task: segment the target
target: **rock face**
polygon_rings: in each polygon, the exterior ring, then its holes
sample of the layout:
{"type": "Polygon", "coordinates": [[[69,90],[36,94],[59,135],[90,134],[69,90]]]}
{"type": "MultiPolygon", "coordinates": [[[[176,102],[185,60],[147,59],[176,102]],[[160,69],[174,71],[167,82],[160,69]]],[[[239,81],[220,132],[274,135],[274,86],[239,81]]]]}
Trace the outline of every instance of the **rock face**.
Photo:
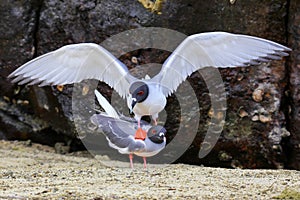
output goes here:
{"type": "MultiPolygon", "coordinates": [[[[299,35],[299,10],[294,0],[262,1],[237,1],[233,4],[228,1],[167,0],[163,5],[161,15],[149,12],[137,1],[114,0],[88,1],[79,0],[69,1],[52,0],[48,1],[31,0],[24,2],[3,2],[0,14],[0,43],[1,47],[0,74],[1,89],[0,102],[0,137],[8,139],[28,139],[52,145],[62,141],[76,149],[80,148],[80,140],[76,139],[76,129],[73,122],[79,121],[89,127],[88,122],[72,116],[72,86],[56,87],[32,87],[12,85],[6,77],[9,73],[30,59],[71,43],[88,42],[100,43],[111,36],[126,30],[142,27],[162,27],[178,31],[188,35],[208,31],[220,30],[257,36],[288,45],[293,51],[286,64],[284,60],[247,68],[225,69],[219,70],[224,81],[227,98],[227,105],[225,125],[220,138],[208,156],[200,159],[198,153],[212,118],[216,117],[217,112],[212,110],[209,93],[201,73],[195,73],[187,80],[192,86],[199,102],[200,112],[199,124],[198,134],[188,149],[177,161],[194,164],[201,164],[212,166],[252,168],[289,168],[300,169],[299,128],[299,43],[297,39],[299,35]]],[[[119,58],[131,69],[136,68],[137,64],[154,63],[162,63],[170,53],[162,50],[145,49],[126,53],[119,58]]],[[[173,95],[169,99],[166,107],[168,138],[169,143],[174,137],[182,120],[195,120],[193,114],[181,115],[177,96],[173,95]]],[[[98,87],[109,99],[113,91],[102,82],[98,87]]],[[[182,137],[183,144],[191,131],[191,127],[185,126],[186,137],[182,137]]],[[[85,95],[92,95],[93,91],[88,88],[81,88],[85,95]]],[[[77,106],[82,110],[91,110],[87,103],[77,106]]],[[[187,105],[191,101],[185,99],[187,105]]]]}

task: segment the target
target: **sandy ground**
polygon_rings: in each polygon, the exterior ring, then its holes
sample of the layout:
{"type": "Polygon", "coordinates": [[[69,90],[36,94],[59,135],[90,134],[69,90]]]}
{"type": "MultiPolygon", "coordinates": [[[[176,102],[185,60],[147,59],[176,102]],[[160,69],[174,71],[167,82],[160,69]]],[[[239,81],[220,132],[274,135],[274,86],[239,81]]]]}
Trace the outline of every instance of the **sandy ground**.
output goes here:
{"type": "Polygon", "coordinates": [[[144,170],[141,164],[136,164],[134,170],[131,170],[128,163],[124,163],[124,167],[107,167],[97,159],[86,156],[70,154],[66,155],[57,154],[53,148],[37,144],[31,144],[27,142],[0,141],[0,199],[271,199],[300,199],[300,171],[284,170],[251,170],[231,169],[213,168],[187,165],[183,164],[161,165],[149,165],[148,170],[144,170]]]}

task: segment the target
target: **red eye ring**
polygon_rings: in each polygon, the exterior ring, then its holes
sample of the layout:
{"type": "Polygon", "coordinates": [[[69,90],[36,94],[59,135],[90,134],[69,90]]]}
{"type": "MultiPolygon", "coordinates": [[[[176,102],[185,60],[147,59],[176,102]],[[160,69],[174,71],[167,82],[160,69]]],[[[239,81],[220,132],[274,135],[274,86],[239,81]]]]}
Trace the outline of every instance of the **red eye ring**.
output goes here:
{"type": "Polygon", "coordinates": [[[142,96],[144,93],[144,91],[141,91],[137,92],[137,95],[142,96]]]}
{"type": "Polygon", "coordinates": [[[156,134],[158,132],[156,130],[152,130],[151,132],[152,134],[156,134]]]}

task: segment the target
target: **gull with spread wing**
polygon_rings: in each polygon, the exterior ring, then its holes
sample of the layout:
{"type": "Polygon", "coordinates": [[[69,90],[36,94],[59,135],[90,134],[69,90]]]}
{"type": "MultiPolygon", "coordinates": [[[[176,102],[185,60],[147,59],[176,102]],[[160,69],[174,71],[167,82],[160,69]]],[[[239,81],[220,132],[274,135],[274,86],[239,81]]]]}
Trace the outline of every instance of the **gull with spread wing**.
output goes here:
{"type": "MultiPolygon", "coordinates": [[[[75,44],[64,46],[56,50],[40,56],[24,64],[9,75],[9,77],[14,77],[13,82],[30,85],[37,84],[41,86],[48,85],[58,85],[69,84],[79,82],[85,79],[97,79],[106,83],[116,90],[120,96],[127,99],[127,104],[134,114],[137,121],[140,122],[142,116],[150,115],[157,125],[158,113],[162,111],[166,104],[166,97],[173,93],[184,80],[195,71],[205,67],[216,67],[223,68],[230,67],[256,65],[262,62],[268,62],[272,60],[279,60],[284,56],[288,56],[290,49],[280,44],[268,40],[246,35],[226,33],[227,32],[208,32],[189,36],[180,44],[163,64],[161,71],[153,78],[142,80],[136,78],[130,74],[126,66],[104,48],[94,43],[87,43],[75,44]]],[[[140,128],[136,133],[142,133],[140,128]]]]}

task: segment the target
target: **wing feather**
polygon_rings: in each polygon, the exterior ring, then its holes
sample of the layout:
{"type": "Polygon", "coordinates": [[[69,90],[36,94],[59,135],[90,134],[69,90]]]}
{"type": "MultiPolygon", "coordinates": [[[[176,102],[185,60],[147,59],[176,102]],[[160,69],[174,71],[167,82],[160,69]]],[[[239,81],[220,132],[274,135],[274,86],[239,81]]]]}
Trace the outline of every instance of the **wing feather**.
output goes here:
{"type": "Polygon", "coordinates": [[[142,140],[138,140],[134,139],[134,137],[135,129],[131,130],[130,129],[127,122],[122,121],[118,120],[120,121],[109,121],[109,126],[111,130],[111,132],[106,132],[107,139],[116,147],[118,147],[119,152],[122,153],[136,152],[144,150],[146,146],[145,142],[142,140]]]}
{"type": "Polygon", "coordinates": [[[223,32],[209,32],[207,33],[203,33],[190,36],[181,43],[164,63],[160,73],[153,77],[153,80],[161,84],[163,93],[167,96],[174,92],[181,83],[192,73],[202,68],[210,66],[224,68],[228,67],[247,66],[250,64],[256,65],[262,62],[267,62],[271,60],[276,60],[281,59],[282,56],[287,56],[290,49],[277,43],[264,39],[256,37],[244,35],[234,34],[223,32]]]}
{"type": "Polygon", "coordinates": [[[109,141],[109,145],[113,148],[117,149],[120,153],[128,153],[137,151],[141,151],[146,148],[145,147],[145,142],[141,140],[138,140],[134,139],[134,135],[136,130],[135,128],[135,124],[122,120],[107,116],[108,115],[99,114],[95,114],[91,117],[91,121],[99,127],[101,128],[108,141],[109,141]]]}
{"type": "Polygon", "coordinates": [[[90,43],[82,43],[78,44],[73,44],[64,46],[56,50],[40,56],[24,64],[9,75],[10,78],[15,77],[12,81],[21,84],[33,84],[40,83],[40,86],[49,85],[61,85],[75,83],[79,82],[85,79],[97,79],[105,82],[112,87],[124,98],[128,90],[130,83],[136,79],[136,78],[130,75],[126,66],[104,48],[96,44],[90,43]]]}

